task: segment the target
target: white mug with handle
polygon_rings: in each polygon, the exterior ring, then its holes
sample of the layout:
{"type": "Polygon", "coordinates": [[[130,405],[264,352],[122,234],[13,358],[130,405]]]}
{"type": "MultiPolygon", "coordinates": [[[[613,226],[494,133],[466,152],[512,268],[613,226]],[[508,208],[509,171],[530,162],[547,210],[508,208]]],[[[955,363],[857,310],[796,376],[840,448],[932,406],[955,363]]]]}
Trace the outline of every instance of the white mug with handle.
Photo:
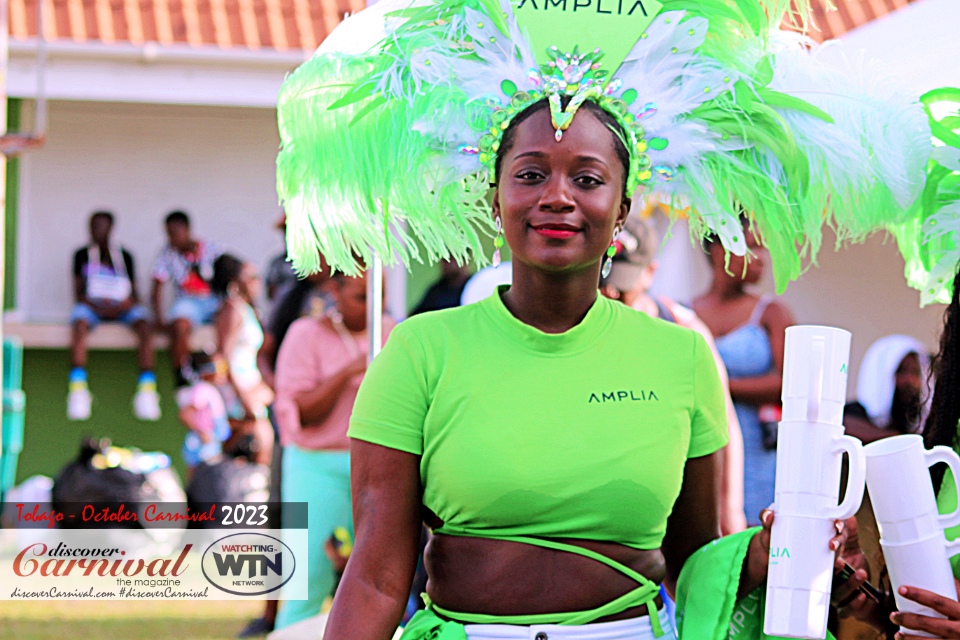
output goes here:
{"type": "MultiPolygon", "coordinates": [[[[867,463],[867,485],[880,533],[880,541],[898,610],[938,618],[945,617],[929,608],[902,597],[898,591],[901,586],[912,586],[954,599],[958,598],[949,557],[960,552],[960,539],[947,543],[943,530],[960,524],[960,507],[947,514],[939,514],[928,467],[939,462],[947,463],[955,483],[960,482],[960,457],[950,447],[940,446],[925,450],[922,435],[908,434],[881,439],[864,447],[867,463]]],[[[929,634],[912,630],[904,630],[914,635],[925,636],[929,634]]]]}
{"type": "Polygon", "coordinates": [[[794,326],[786,330],[782,400],[783,418],[778,431],[775,519],[772,527],[764,622],[764,632],[771,636],[822,640],[826,635],[835,555],[827,543],[835,535],[834,520],[853,517],[862,502],[866,468],[862,444],[857,439],[844,435],[842,411],[845,398],[851,334],[841,329],[817,326],[794,326]],[[838,505],[842,457],[845,452],[848,456],[850,472],[843,500],[838,505]]]}
{"type": "Polygon", "coordinates": [[[864,447],[867,464],[866,481],[881,538],[890,543],[907,543],[926,538],[947,528],[960,524],[960,508],[949,514],[939,515],[928,467],[940,462],[947,463],[956,482],[960,480],[960,458],[950,447],[938,446],[926,451],[922,436],[913,434],[883,438],[864,447]]]}
{"type": "MultiPolygon", "coordinates": [[[[898,611],[914,613],[935,618],[945,618],[945,616],[928,607],[902,597],[899,593],[900,586],[910,586],[926,590],[956,600],[958,596],[949,558],[960,551],[960,538],[948,543],[941,531],[924,539],[907,543],[888,543],[881,538],[880,542],[894,594],[898,611]]],[[[905,633],[925,637],[938,637],[927,633],[900,627],[905,633]]]]}

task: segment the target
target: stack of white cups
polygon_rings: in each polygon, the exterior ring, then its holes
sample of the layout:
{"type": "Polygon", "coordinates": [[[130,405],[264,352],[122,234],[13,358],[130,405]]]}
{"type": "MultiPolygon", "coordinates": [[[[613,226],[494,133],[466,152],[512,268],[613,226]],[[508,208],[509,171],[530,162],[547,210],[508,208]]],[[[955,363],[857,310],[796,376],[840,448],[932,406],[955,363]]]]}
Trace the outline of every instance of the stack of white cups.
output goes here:
{"type": "Polygon", "coordinates": [[[821,640],[825,639],[834,565],[834,552],[829,549],[829,541],[836,533],[833,521],[854,515],[861,504],[864,486],[865,465],[861,441],[843,434],[842,418],[845,401],[851,334],[838,328],[815,326],[794,326],[786,330],[782,399],[783,419],[778,429],[776,488],[764,622],[764,633],[773,636],[821,640]],[[843,452],[848,453],[850,471],[844,501],[838,505],[842,457],[843,452]]]}
{"type": "MultiPolygon", "coordinates": [[[[956,483],[960,478],[960,459],[951,448],[942,446],[925,451],[921,435],[900,435],[877,441],[863,448],[867,461],[867,485],[880,534],[880,542],[899,610],[940,618],[944,617],[933,610],[901,597],[898,592],[899,586],[910,586],[928,590],[953,599],[958,598],[948,557],[960,550],[960,540],[948,543],[944,535],[945,528],[960,524],[960,508],[950,514],[939,515],[928,468],[939,461],[949,465],[956,483]]],[[[925,633],[909,630],[910,634],[932,637],[925,633]]]]}

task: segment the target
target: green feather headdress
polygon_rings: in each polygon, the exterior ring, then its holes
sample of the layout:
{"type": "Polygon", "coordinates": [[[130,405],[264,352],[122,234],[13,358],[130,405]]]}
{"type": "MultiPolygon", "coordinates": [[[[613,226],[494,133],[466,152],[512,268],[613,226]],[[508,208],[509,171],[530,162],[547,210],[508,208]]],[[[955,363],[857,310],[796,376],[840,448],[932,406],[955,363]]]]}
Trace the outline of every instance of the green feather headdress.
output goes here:
{"type": "Polygon", "coordinates": [[[357,255],[366,261],[374,251],[386,261],[482,258],[479,234],[492,230],[488,193],[502,135],[516,115],[535,101],[548,98],[558,140],[586,99],[611,113],[622,127],[630,157],[628,192],[689,208],[694,234],[716,233],[728,250],[741,255],[747,250],[737,215],[741,204],[749,211],[772,257],[777,285],[781,290],[819,250],[823,223],[834,225],[841,239],[858,239],[877,228],[902,223],[921,192],[932,145],[923,105],[895,87],[868,84],[858,75],[824,63],[815,45],[799,35],[778,31],[791,5],[783,0],[516,0],[384,0],[343,22],[318,51],[286,80],[277,105],[282,146],[278,161],[278,191],[288,213],[288,250],[300,272],[318,269],[318,249],[336,270],[355,272],[357,255]]]}
{"type": "Polygon", "coordinates": [[[905,261],[905,275],[909,284],[921,292],[921,306],[934,302],[949,303],[952,295],[952,284],[960,262],[960,89],[944,88],[926,93],[921,99],[930,120],[931,128],[936,144],[927,168],[927,179],[920,197],[911,209],[909,219],[890,227],[905,261]]]}

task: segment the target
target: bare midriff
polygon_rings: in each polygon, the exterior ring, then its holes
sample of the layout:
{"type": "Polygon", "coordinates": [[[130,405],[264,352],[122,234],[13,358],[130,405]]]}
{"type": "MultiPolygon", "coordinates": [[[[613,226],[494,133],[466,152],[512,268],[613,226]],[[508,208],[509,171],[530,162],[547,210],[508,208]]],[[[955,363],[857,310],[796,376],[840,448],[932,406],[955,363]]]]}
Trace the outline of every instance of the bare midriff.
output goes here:
{"type": "MultiPolygon", "coordinates": [[[[589,610],[607,603],[636,588],[638,583],[619,572],[592,559],[571,553],[538,547],[523,543],[481,538],[435,534],[425,551],[425,563],[429,577],[427,592],[433,602],[445,610],[496,615],[525,615],[589,610]]],[[[568,539],[560,541],[594,551],[633,569],[655,583],[661,583],[666,573],[664,556],[660,550],[640,550],[616,543],[568,539]]],[[[646,607],[641,605],[595,621],[604,622],[628,619],[647,615],[646,607]]],[[[663,606],[658,595],[656,605],[663,606]]]]}

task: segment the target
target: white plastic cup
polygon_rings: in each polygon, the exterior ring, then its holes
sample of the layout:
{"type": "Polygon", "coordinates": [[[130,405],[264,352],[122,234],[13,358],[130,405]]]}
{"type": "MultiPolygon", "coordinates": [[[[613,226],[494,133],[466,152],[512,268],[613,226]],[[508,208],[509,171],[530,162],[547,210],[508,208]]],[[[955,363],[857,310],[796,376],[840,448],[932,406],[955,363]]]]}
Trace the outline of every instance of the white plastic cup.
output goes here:
{"type": "MultiPolygon", "coordinates": [[[[906,543],[890,543],[881,538],[880,542],[893,589],[898,610],[938,618],[945,617],[934,610],[902,597],[899,593],[900,586],[909,586],[927,590],[955,600],[958,596],[949,559],[960,547],[960,539],[947,543],[942,531],[923,539],[906,543]]],[[[923,632],[901,628],[905,633],[928,637],[937,637],[923,632]]]]}
{"type": "Polygon", "coordinates": [[[825,638],[834,564],[834,552],[829,549],[829,541],[835,535],[834,520],[853,516],[861,504],[865,479],[865,459],[860,441],[844,435],[842,423],[843,407],[845,403],[851,335],[845,330],[822,326],[803,325],[787,328],[786,336],[782,395],[783,415],[778,430],[775,518],[771,533],[771,554],[768,572],[764,624],[764,632],[771,636],[821,640],[825,638]],[[850,473],[843,502],[837,505],[843,452],[850,456],[850,473]]]}
{"type": "Polygon", "coordinates": [[[829,549],[829,541],[836,533],[832,519],[782,515],[777,512],[771,533],[770,554],[766,593],[764,633],[771,636],[822,640],[826,635],[834,562],[834,551],[829,549]]]}
{"type": "Polygon", "coordinates": [[[781,515],[823,518],[827,520],[847,518],[855,514],[862,501],[866,467],[862,444],[858,439],[844,435],[843,426],[818,423],[794,422],[780,422],[778,433],[775,502],[776,519],[773,527],[778,528],[781,515]],[[843,452],[848,454],[850,464],[846,494],[842,503],[838,505],[842,457],[843,452]]]}
{"type": "Polygon", "coordinates": [[[881,439],[864,447],[867,464],[866,481],[881,538],[888,543],[897,544],[911,543],[937,535],[941,536],[944,529],[960,524],[960,508],[949,514],[939,515],[928,467],[940,461],[950,466],[955,482],[960,481],[960,458],[950,447],[940,446],[925,450],[922,435],[908,434],[881,439]]]}
{"type": "Polygon", "coordinates": [[[768,636],[822,640],[826,635],[835,554],[829,547],[829,542],[836,534],[834,522],[854,515],[862,502],[865,466],[861,445],[857,440],[848,436],[832,437],[817,432],[842,433],[842,427],[794,423],[788,426],[788,433],[797,438],[804,428],[819,436],[813,439],[832,446],[807,473],[802,473],[802,463],[807,456],[798,456],[800,463],[782,473],[779,466],[782,442],[778,436],[778,490],[783,478],[788,477],[796,486],[809,488],[810,493],[778,491],[774,510],[776,514],[772,528],[765,603],[764,631],[768,636]],[[835,504],[839,492],[840,456],[844,450],[850,453],[850,470],[846,492],[842,504],[835,504]],[[813,477],[818,466],[825,476],[821,481],[813,477]],[[796,512],[810,510],[807,516],[796,512]],[[828,484],[835,479],[833,488],[828,484]]]}
{"type": "Polygon", "coordinates": [[[843,409],[845,405],[851,336],[850,332],[838,328],[813,325],[796,325],[786,329],[782,390],[783,422],[806,422],[842,425],[843,409]]]}

